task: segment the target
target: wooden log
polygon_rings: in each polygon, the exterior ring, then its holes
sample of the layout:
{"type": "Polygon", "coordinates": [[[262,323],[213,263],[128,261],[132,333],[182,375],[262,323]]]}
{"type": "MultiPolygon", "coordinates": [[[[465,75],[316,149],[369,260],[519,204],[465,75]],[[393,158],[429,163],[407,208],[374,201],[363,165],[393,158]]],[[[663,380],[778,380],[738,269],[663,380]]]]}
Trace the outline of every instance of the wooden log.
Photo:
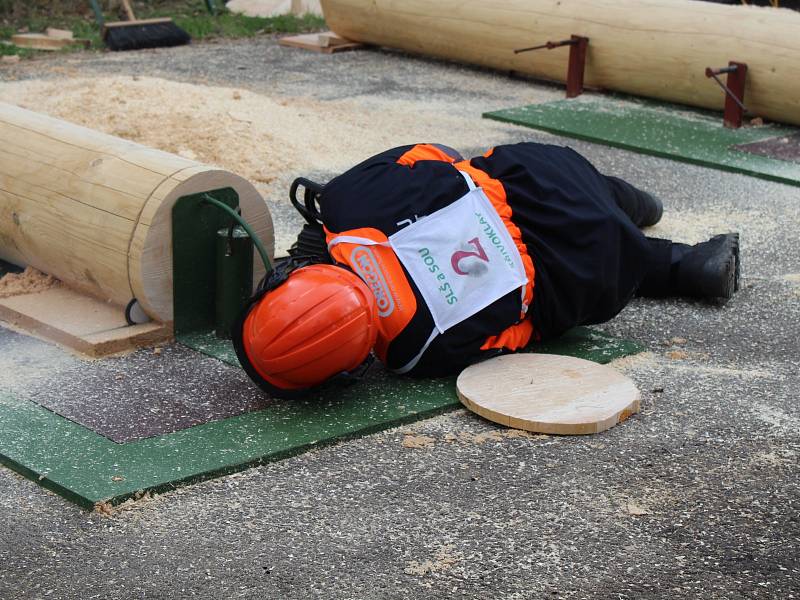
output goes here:
{"type": "MultiPolygon", "coordinates": [[[[58,278],[71,287],[122,306],[135,297],[150,317],[165,323],[172,321],[172,206],[182,196],[231,186],[238,193],[243,215],[262,240],[271,256],[275,250],[272,220],[264,200],[251,184],[236,174],[0,102],[0,258],[22,266],[30,265],[58,278]]],[[[260,259],[254,260],[256,281],[264,274],[260,259]]]]}
{"type": "Polygon", "coordinates": [[[570,38],[572,34],[589,37],[585,79],[587,85],[696,106],[722,110],[725,95],[715,82],[705,77],[705,67],[726,67],[731,60],[748,64],[745,104],[753,113],[773,120],[800,125],[800,13],[791,10],[750,6],[730,6],[690,0],[495,0],[486,3],[457,0],[321,0],[327,24],[334,32],[348,39],[565,82],[568,48],[514,54],[513,50],[570,38]]]}

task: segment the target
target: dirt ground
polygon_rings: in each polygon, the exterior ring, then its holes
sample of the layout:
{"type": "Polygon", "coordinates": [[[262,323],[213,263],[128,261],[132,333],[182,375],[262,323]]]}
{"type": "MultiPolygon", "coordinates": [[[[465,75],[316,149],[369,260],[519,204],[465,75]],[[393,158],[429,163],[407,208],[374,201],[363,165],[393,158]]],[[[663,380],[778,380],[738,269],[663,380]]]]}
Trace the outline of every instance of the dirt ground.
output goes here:
{"type": "Polygon", "coordinates": [[[495,73],[375,49],[325,56],[279,47],[271,37],[150,52],[64,56],[0,67],[0,99],[233,170],[252,180],[266,197],[275,220],[279,250],[290,243],[301,221],[285,200],[289,182],[300,174],[322,180],[386,147],[422,141],[445,143],[470,156],[496,144],[535,141],[573,146],[604,171],[629,179],[665,200],[665,219],[648,234],[695,242],[717,231],[740,230],[744,265],[743,288],[725,308],[682,300],[637,300],[602,329],[646,346],[648,352],[617,364],[642,390],[642,413],[606,433],[587,437],[515,436],[462,410],[137,502],[111,515],[87,514],[5,468],[0,468],[0,598],[649,598],[800,598],[800,409],[797,391],[800,381],[800,189],[626,152],[481,119],[482,112],[563,97],[561,89],[495,73]]]}

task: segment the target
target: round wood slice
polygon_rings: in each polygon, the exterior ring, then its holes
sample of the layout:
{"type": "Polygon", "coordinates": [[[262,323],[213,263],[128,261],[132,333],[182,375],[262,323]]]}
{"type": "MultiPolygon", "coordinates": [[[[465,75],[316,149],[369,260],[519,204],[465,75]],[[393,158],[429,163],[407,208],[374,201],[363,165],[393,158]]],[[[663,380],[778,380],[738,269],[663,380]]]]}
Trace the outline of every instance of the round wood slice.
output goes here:
{"type": "Polygon", "coordinates": [[[578,435],[601,432],[623,421],[640,410],[640,394],[632,380],[610,367],[574,357],[544,354],[515,354],[497,357],[471,366],[462,371],[457,380],[457,392],[462,403],[470,410],[487,419],[509,427],[547,434],[578,435]]]}

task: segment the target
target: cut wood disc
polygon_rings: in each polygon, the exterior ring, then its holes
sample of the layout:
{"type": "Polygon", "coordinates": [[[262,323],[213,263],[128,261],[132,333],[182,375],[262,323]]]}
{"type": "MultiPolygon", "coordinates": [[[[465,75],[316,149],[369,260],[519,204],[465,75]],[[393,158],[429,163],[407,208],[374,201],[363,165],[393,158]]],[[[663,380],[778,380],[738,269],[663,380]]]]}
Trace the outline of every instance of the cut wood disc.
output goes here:
{"type": "Polygon", "coordinates": [[[460,400],[468,409],[489,420],[513,428],[542,433],[561,435],[580,435],[601,432],[623,421],[640,410],[640,394],[632,380],[610,367],[574,357],[545,354],[516,354],[497,357],[471,366],[462,371],[457,380],[457,391],[460,400]]]}

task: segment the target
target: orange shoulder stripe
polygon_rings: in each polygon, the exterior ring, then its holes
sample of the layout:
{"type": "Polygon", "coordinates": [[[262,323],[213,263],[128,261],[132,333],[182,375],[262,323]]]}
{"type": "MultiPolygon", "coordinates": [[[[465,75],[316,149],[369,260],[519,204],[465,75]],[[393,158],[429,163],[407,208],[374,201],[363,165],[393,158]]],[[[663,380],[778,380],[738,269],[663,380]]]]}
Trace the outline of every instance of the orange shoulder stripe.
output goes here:
{"type": "Polygon", "coordinates": [[[412,167],[415,162],[425,160],[433,160],[451,163],[455,162],[455,159],[436,146],[429,144],[418,144],[401,156],[396,162],[402,165],[412,167]]]}

